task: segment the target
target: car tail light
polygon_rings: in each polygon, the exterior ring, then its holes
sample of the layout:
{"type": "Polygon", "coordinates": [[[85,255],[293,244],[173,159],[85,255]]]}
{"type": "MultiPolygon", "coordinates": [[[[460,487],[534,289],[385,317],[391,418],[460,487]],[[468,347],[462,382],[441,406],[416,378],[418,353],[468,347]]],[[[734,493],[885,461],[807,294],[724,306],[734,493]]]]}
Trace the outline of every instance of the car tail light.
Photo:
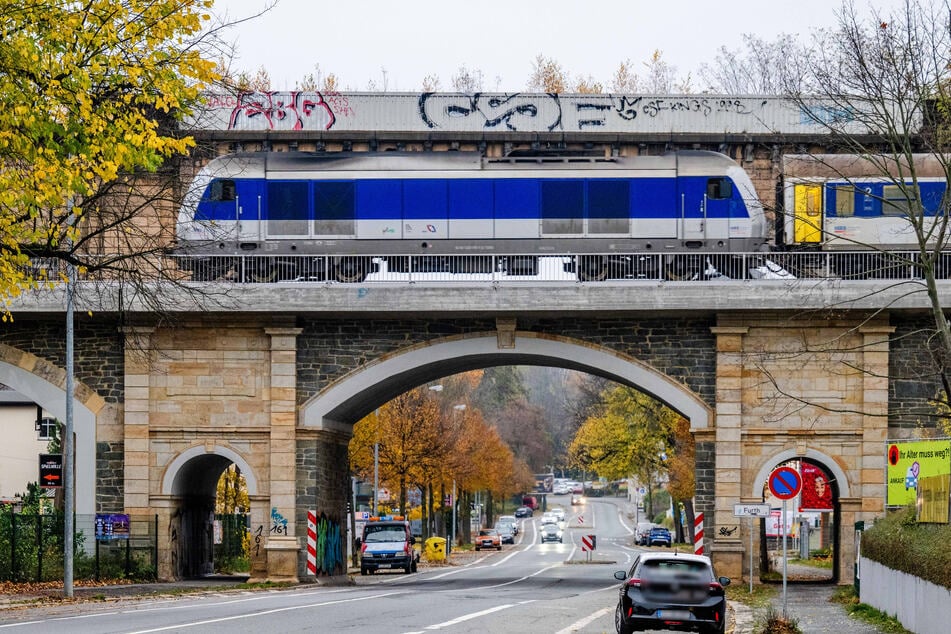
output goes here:
{"type": "Polygon", "coordinates": [[[363,553],[366,551],[367,545],[365,542],[361,544],[361,553],[363,553]]]}
{"type": "Polygon", "coordinates": [[[629,587],[643,588],[647,586],[646,581],[636,578],[632,578],[628,580],[626,585],[629,587]]]}
{"type": "Polygon", "coordinates": [[[712,591],[722,591],[723,589],[722,585],[718,582],[711,582],[709,585],[709,590],[712,591]]]}

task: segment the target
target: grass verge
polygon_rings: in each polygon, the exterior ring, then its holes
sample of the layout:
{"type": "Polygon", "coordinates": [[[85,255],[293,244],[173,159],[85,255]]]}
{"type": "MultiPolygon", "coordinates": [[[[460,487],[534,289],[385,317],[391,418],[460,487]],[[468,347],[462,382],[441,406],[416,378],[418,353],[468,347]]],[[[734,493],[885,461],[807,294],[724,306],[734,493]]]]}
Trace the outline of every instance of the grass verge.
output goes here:
{"type": "Polygon", "coordinates": [[[832,596],[832,601],[842,604],[852,617],[875,626],[883,632],[894,634],[912,634],[905,629],[897,619],[871,606],[860,602],[853,586],[840,586],[832,596]]]}

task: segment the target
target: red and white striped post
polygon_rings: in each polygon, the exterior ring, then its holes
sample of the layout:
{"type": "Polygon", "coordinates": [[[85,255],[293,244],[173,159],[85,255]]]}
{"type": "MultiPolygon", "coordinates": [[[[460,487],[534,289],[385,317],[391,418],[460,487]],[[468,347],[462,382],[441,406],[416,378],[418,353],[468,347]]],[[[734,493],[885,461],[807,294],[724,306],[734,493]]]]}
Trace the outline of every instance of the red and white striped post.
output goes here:
{"type": "Polygon", "coordinates": [[[694,550],[696,555],[704,555],[703,538],[703,513],[698,513],[695,515],[694,526],[694,550]]]}
{"type": "Polygon", "coordinates": [[[317,572],[316,565],[316,546],[317,542],[316,521],[316,512],[312,510],[307,510],[307,573],[316,577],[317,572]]]}

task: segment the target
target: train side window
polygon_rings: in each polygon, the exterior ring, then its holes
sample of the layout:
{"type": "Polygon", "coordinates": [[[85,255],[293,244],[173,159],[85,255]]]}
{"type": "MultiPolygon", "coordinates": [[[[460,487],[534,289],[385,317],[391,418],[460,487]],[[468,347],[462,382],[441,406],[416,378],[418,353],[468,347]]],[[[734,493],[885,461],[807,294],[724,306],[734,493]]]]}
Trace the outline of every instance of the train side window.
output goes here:
{"type": "Polygon", "coordinates": [[[209,200],[215,202],[221,202],[234,201],[236,197],[236,192],[235,181],[230,179],[216,179],[211,183],[209,200]]]}
{"type": "Polygon", "coordinates": [[[733,192],[732,182],[729,178],[710,178],[707,182],[707,198],[723,200],[732,198],[733,192]]]}
{"type": "Polygon", "coordinates": [[[905,185],[904,187],[896,185],[887,185],[883,187],[882,198],[882,214],[888,216],[908,215],[918,208],[917,202],[919,198],[918,187],[911,185],[905,185]]]}
{"type": "Polygon", "coordinates": [[[329,235],[350,236],[355,235],[355,186],[353,182],[327,181],[319,181],[314,183],[314,235],[329,235]]]}
{"type": "Polygon", "coordinates": [[[549,235],[579,235],[583,233],[584,204],[584,182],[580,180],[551,180],[542,182],[541,192],[542,196],[542,233],[549,235]]]}
{"type": "Polygon", "coordinates": [[[837,186],[833,188],[835,193],[835,213],[837,217],[850,217],[854,216],[855,210],[855,188],[850,186],[837,186]]]}
{"type": "Polygon", "coordinates": [[[622,234],[626,235],[630,233],[630,181],[621,179],[592,179],[587,182],[587,196],[588,234],[622,234]]]}
{"type": "Polygon", "coordinates": [[[284,236],[306,235],[308,228],[309,204],[309,181],[268,181],[267,186],[267,235],[284,236]]]}

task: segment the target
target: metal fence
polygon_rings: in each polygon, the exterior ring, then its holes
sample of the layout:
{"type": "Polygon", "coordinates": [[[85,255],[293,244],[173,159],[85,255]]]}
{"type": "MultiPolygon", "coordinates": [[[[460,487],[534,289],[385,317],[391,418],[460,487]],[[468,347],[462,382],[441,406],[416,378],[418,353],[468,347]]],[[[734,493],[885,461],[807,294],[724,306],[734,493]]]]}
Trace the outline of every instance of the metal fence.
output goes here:
{"type": "MultiPolygon", "coordinates": [[[[652,253],[537,253],[414,255],[384,255],[345,253],[330,255],[275,255],[253,254],[231,255],[168,255],[151,264],[164,271],[162,278],[189,281],[246,284],[281,283],[407,284],[420,283],[491,284],[522,283],[536,284],[615,281],[680,282],[703,282],[732,279],[745,280],[922,280],[926,271],[917,251],[814,251],[731,253],[695,252],[652,253]]],[[[35,260],[30,265],[36,279],[61,280],[62,266],[55,260],[35,260]]],[[[942,253],[933,266],[938,279],[951,279],[951,254],[942,253]]],[[[120,279],[115,271],[92,271],[82,279],[114,281],[120,279]]]]}
{"type": "MultiPolygon", "coordinates": [[[[172,265],[191,274],[192,280],[240,283],[312,282],[335,283],[470,283],[475,284],[600,282],[612,280],[700,282],[729,279],[754,280],[785,279],[911,280],[924,279],[925,273],[917,252],[866,252],[716,253],[621,253],[448,255],[360,255],[356,254],[309,256],[298,255],[176,256],[169,258],[172,265]]],[[[951,277],[951,257],[950,253],[941,257],[935,268],[938,278],[951,277]]]]}
{"type": "MultiPolygon", "coordinates": [[[[100,540],[96,539],[94,515],[76,515],[74,579],[111,579],[122,578],[142,580],[154,579],[157,571],[157,515],[130,516],[130,528],[128,537],[100,540]]],[[[64,557],[64,515],[60,513],[49,514],[19,513],[4,509],[0,514],[0,581],[23,582],[58,581],[63,579],[64,557]]]]}

